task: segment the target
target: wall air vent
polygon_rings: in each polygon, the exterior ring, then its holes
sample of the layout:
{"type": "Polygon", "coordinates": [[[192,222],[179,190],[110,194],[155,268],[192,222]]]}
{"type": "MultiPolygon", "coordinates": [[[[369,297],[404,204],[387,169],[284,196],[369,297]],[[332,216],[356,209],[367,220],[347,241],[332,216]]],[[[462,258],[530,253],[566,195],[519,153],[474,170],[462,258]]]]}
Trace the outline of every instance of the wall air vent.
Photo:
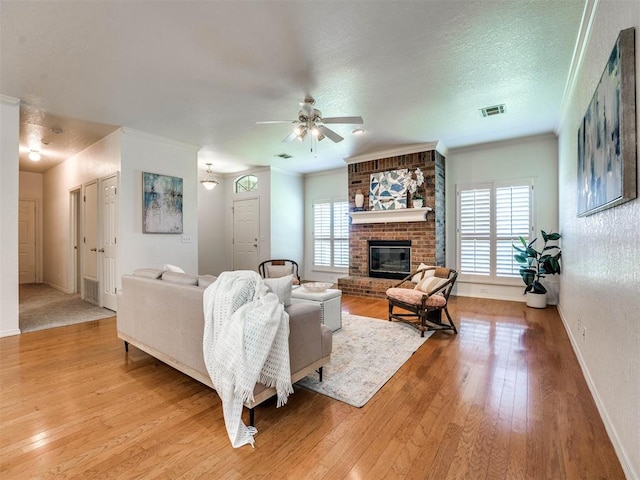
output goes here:
{"type": "Polygon", "coordinates": [[[292,156],[288,154],[284,153],[280,153],[282,154],[277,154],[274,156],[285,159],[289,159],[293,157],[292,156]]]}
{"type": "Polygon", "coordinates": [[[505,104],[501,104],[497,105],[486,107],[480,109],[481,112],[483,117],[487,117],[506,113],[506,109],[505,104]]]}

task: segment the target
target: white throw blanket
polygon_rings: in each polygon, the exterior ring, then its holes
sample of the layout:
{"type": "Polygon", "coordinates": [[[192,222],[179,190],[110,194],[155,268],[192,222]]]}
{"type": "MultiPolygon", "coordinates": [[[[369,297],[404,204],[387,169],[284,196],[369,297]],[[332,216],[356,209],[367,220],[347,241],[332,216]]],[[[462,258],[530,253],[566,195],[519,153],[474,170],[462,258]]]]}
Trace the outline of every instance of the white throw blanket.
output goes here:
{"type": "Polygon", "coordinates": [[[253,427],[248,427],[241,421],[243,402],[253,400],[253,390],[257,382],[276,388],[278,407],[286,403],[288,395],[293,393],[289,360],[289,317],[276,294],[270,292],[258,274],[252,271],[223,272],[205,291],[203,298],[205,320],[203,340],[204,361],[215,388],[221,398],[226,428],[234,449],[246,444],[254,445],[253,435],[258,431],[253,427]]]}

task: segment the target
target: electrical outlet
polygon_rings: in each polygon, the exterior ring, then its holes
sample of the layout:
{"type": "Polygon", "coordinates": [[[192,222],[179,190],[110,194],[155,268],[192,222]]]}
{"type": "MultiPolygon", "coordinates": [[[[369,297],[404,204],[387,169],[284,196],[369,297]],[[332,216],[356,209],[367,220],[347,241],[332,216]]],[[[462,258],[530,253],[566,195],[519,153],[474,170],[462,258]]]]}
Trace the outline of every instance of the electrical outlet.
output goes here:
{"type": "Polygon", "coordinates": [[[577,329],[578,333],[581,333],[582,329],[581,321],[579,317],[578,319],[577,322],[577,329]]]}
{"type": "Polygon", "coordinates": [[[181,240],[182,243],[191,243],[191,236],[189,235],[182,235],[181,240]]]}

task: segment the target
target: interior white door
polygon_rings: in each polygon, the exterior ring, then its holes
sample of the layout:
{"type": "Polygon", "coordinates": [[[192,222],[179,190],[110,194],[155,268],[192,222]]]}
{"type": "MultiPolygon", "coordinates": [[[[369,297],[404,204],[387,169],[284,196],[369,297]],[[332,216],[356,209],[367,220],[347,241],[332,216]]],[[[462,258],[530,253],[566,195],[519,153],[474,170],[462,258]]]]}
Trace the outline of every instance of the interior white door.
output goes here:
{"type": "Polygon", "coordinates": [[[83,223],[82,265],[83,289],[83,298],[93,303],[99,304],[98,265],[98,212],[97,180],[83,186],[83,223]]]}
{"type": "Polygon", "coordinates": [[[19,283],[35,283],[36,277],[36,201],[20,200],[19,205],[18,233],[19,245],[19,283]]]}
{"type": "Polygon", "coordinates": [[[255,198],[251,199],[234,201],[233,214],[233,266],[234,270],[252,270],[257,271],[258,266],[259,238],[259,199],[255,198]]]}
{"type": "Polygon", "coordinates": [[[117,207],[118,179],[116,174],[101,180],[102,204],[101,218],[102,232],[101,238],[102,246],[98,251],[101,264],[100,272],[101,278],[99,283],[101,287],[102,306],[115,311],[117,307],[116,287],[117,277],[116,267],[117,247],[117,221],[118,211],[117,207]]]}

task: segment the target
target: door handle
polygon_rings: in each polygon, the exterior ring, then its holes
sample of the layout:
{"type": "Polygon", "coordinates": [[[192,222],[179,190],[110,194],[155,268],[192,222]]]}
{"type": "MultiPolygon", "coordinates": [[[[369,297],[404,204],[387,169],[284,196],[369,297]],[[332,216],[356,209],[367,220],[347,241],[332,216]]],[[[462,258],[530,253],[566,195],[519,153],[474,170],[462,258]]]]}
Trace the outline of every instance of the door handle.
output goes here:
{"type": "Polygon", "coordinates": [[[103,253],[105,252],[104,248],[100,248],[98,251],[98,252],[103,253]]]}
{"type": "Polygon", "coordinates": [[[90,251],[96,252],[97,250],[97,248],[91,248],[90,251]]]}

